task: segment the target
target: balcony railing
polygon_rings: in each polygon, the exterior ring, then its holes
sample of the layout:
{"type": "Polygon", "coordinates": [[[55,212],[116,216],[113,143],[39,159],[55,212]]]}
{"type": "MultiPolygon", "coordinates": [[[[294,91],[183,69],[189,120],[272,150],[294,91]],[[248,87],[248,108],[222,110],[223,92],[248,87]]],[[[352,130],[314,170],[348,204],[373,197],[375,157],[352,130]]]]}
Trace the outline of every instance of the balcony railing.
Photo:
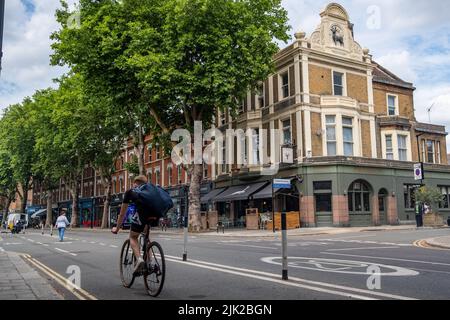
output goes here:
{"type": "Polygon", "coordinates": [[[347,107],[351,108],[358,109],[359,106],[357,101],[354,99],[349,97],[339,96],[321,96],[320,100],[320,104],[323,106],[340,107],[347,107]]]}

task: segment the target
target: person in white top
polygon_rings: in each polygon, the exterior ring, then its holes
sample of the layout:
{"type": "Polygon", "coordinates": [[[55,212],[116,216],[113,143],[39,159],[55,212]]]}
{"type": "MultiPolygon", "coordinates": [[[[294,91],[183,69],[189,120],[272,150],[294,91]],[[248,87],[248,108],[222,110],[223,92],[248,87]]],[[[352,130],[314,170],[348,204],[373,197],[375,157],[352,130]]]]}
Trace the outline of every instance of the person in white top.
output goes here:
{"type": "Polygon", "coordinates": [[[60,242],[63,242],[64,240],[64,234],[66,229],[70,224],[66,216],[67,210],[68,209],[63,208],[61,213],[56,222],[55,228],[57,228],[59,232],[59,236],[60,242]]]}

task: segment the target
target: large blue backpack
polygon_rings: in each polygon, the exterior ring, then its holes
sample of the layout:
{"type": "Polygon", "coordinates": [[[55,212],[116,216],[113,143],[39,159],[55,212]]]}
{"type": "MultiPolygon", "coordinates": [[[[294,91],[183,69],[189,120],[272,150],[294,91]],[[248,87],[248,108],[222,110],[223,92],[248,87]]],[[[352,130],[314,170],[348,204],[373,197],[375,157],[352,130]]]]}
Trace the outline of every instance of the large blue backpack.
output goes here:
{"type": "Polygon", "coordinates": [[[139,195],[141,204],[144,208],[151,216],[162,217],[174,206],[172,199],[169,194],[162,188],[158,186],[154,186],[153,184],[145,184],[133,190],[139,195]]]}

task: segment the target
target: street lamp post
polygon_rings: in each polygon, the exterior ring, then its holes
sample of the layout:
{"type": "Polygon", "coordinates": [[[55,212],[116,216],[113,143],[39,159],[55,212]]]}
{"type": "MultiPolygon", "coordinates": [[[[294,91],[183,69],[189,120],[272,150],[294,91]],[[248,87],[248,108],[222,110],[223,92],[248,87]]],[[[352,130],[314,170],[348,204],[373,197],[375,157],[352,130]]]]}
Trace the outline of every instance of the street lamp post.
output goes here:
{"type": "Polygon", "coordinates": [[[0,0],[0,76],[1,74],[1,69],[2,69],[1,65],[3,53],[2,50],[3,33],[4,23],[5,4],[5,0],[0,0]]]}

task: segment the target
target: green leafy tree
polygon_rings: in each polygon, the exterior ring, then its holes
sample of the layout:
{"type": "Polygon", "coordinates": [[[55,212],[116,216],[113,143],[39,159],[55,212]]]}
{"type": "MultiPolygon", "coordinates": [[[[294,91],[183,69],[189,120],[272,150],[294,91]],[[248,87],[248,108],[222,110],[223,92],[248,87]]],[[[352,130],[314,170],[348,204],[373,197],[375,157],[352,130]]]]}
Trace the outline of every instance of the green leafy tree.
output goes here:
{"type": "Polygon", "coordinates": [[[11,161],[11,167],[13,171],[13,178],[18,184],[17,192],[22,204],[21,212],[26,212],[28,194],[32,187],[33,165],[35,163],[36,155],[34,151],[35,139],[35,133],[29,121],[29,118],[33,108],[33,104],[32,99],[26,98],[23,103],[13,105],[6,109],[5,113],[1,121],[2,123],[1,127],[0,138],[10,157],[11,161]]]}
{"type": "Polygon", "coordinates": [[[442,200],[442,196],[441,192],[438,188],[426,186],[422,187],[416,191],[416,200],[420,203],[430,205],[435,211],[438,206],[438,205],[442,200]]]}
{"type": "MultiPolygon", "coordinates": [[[[57,17],[62,29],[51,36],[54,41],[52,63],[69,66],[73,71],[82,75],[89,86],[108,95],[118,114],[126,116],[130,120],[128,126],[138,150],[140,170],[143,174],[143,138],[148,131],[154,136],[169,136],[175,128],[183,127],[193,132],[194,121],[202,121],[205,127],[211,124],[217,109],[228,110],[235,115],[240,100],[248,91],[253,89],[273,71],[273,55],[278,51],[277,40],[288,41],[287,12],[281,7],[281,0],[244,0],[240,1],[224,0],[126,0],[120,1],[108,0],[100,1],[80,0],[79,7],[81,22],[79,28],[73,28],[66,24],[71,13],[63,1],[63,9],[57,12],[57,17]]],[[[194,230],[200,230],[200,187],[202,176],[202,164],[186,166],[191,178],[189,209],[190,223],[194,230]]]]}
{"type": "Polygon", "coordinates": [[[4,198],[5,202],[4,212],[3,217],[1,222],[2,226],[7,217],[8,211],[11,203],[15,201],[16,197],[17,189],[17,182],[14,178],[14,173],[11,164],[11,160],[10,156],[6,150],[2,146],[0,140],[0,197],[4,198]]]}

